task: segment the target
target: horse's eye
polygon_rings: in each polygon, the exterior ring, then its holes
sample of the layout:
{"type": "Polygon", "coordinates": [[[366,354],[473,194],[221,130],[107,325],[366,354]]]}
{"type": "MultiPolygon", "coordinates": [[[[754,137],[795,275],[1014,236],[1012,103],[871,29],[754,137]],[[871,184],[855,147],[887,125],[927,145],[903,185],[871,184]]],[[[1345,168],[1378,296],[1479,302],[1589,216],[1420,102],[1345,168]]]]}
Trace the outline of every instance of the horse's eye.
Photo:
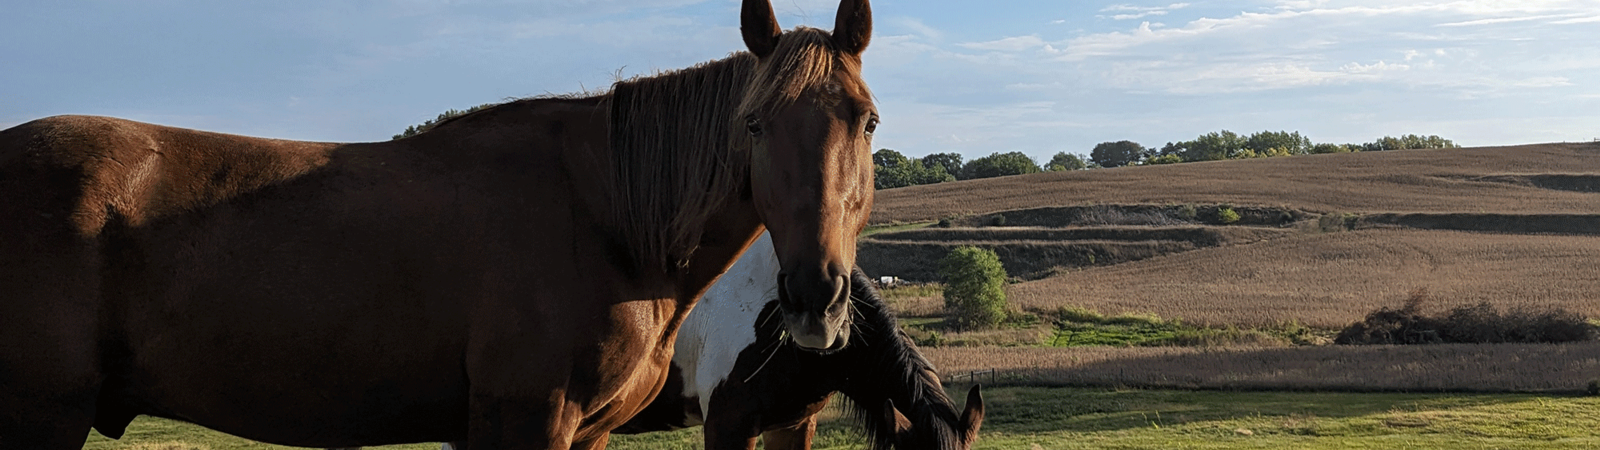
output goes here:
{"type": "Polygon", "coordinates": [[[752,137],[760,137],[763,131],[759,120],[753,117],[747,119],[746,126],[749,133],[752,137]]]}
{"type": "Polygon", "coordinates": [[[875,131],[879,122],[878,116],[874,115],[866,122],[865,127],[865,133],[868,135],[872,135],[875,131]]]}

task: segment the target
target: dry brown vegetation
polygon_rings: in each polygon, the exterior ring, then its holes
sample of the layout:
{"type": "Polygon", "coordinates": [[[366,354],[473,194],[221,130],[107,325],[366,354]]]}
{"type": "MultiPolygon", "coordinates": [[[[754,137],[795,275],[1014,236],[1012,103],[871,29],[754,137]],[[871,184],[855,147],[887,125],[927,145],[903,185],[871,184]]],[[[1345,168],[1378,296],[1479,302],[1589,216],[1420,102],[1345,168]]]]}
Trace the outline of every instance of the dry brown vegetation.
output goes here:
{"type": "Polygon", "coordinates": [[[1045,206],[1105,203],[1230,203],[1244,205],[1283,206],[1321,212],[1566,213],[1595,214],[1597,191],[1600,185],[1600,143],[1567,143],[1497,147],[1352,153],[1192,163],[1048,173],[934,184],[877,191],[871,223],[912,222],[1045,206]]]}
{"type": "Polygon", "coordinates": [[[1424,307],[1431,312],[1486,302],[1503,307],[1558,306],[1588,317],[1600,317],[1600,236],[1523,235],[1414,230],[1365,230],[1349,232],[1307,234],[1251,244],[1204,249],[1117,265],[1064,272],[1047,279],[1012,285],[1008,294],[1012,303],[1026,309],[1051,310],[1064,306],[1079,306],[1104,313],[1143,312],[1199,324],[1270,325],[1291,321],[1322,328],[1341,328],[1382,307],[1399,307],[1413,289],[1427,288],[1435,304],[1424,307]]]}
{"type": "Polygon", "coordinates": [[[926,269],[916,265],[952,245],[980,245],[998,250],[1009,271],[1031,281],[1010,286],[1009,300],[1020,308],[1047,312],[1067,305],[1107,313],[1149,313],[1194,324],[1260,326],[1293,322],[1326,329],[1341,328],[1382,307],[1399,307],[1411,290],[1424,288],[1433,294],[1432,312],[1485,302],[1500,308],[1560,307],[1594,319],[1600,312],[1600,143],[1570,143],[1481,148],[1392,151],[1194,163],[1012,176],[878,191],[873,218],[874,223],[951,219],[952,226],[973,228],[903,230],[862,239],[860,264],[871,273],[915,278],[926,269]],[[1224,226],[1215,218],[1225,203],[1245,218],[1224,226]]]}
{"type": "Polygon", "coordinates": [[[1269,348],[1111,347],[1031,348],[955,347],[922,350],[944,378],[977,370],[997,369],[996,379],[1003,384],[1204,389],[1372,391],[1538,391],[1580,393],[1600,369],[1600,341],[1568,344],[1448,344],[1421,346],[1332,346],[1269,348]]]}

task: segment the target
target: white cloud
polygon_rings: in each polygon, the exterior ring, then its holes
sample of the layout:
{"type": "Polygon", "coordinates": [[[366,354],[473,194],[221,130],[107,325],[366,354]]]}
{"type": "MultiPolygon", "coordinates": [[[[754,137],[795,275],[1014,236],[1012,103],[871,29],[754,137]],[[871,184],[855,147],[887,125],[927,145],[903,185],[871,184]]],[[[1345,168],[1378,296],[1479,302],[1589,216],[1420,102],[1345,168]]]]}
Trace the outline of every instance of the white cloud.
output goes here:
{"type": "Polygon", "coordinates": [[[927,39],[936,41],[941,40],[943,36],[942,32],[924,23],[921,19],[910,17],[898,17],[890,20],[893,25],[909,30],[927,39]]]}
{"type": "Polygon", "coordinates": [[[1594,15],[1592,16],[1583,17],[1549,22],[1552,24],[1564,25],[1569,24],[1595,23],[1600,21],[1600,15],[1594,15]]]}
{"type": "Polygon", "coordinates": [[[1471,20],[1458,22],[1445,23],[1434,25],[1438,27],[1452,27],[1489,25],[1505,23],[1521,22],[1547,19],[1568,18],[1579,16],[1578,14],[1559,14],[1557,15],[1544,15],[1513,17],[1503,17],[1471,20]]]}
{"type": "Polygon", "coordinates": [[[1352,74],[1374,74],[1391,71],[1402,71],[1409,70],[1411,67],[1405,64],[1391,64],[1381,60],[1375,63],[1364,65],[1359,63],[1351,62],[1340,67],[1341,72],[1352,74]]]}
{"type": "Polygon", "coordinates": [[[992,41],[971,43],[962,43],[957,45],[964,48],[983,50],[992,50],[1006,52],[1014,52],[1031,49],[1039,49],[1044,47],[1045,43],[1041,38],[1035,35],[1024,36],[1008,37],[992,41]]]}
{"type": "MultiPolygon", "coordinates": [[[[1151,16],[1159,16],[1168,14],[1169,10],[1181,9],[1190,5],[1187,3],[1174,3],[1164,6],[1147,7],[1122,4],[1112,5],[1101,9],[1100,12],[1116,12],[1120,13],[1109,16],[1112,20],[1130,20],[1139,19],[1151,16]]],[[[1098,16],[1103,18],[1108,16],[1098,16]]]]}
{"type": "Polygon", "coordinates": [[[1151,11],[1130,14],[1119,14],[1111,16],[1112,19],[1117,20],[1129,20],[1143,18],[1149,16],[1158,16],[1167,14],[1167,11],[1161,10],[1151,11]]]}

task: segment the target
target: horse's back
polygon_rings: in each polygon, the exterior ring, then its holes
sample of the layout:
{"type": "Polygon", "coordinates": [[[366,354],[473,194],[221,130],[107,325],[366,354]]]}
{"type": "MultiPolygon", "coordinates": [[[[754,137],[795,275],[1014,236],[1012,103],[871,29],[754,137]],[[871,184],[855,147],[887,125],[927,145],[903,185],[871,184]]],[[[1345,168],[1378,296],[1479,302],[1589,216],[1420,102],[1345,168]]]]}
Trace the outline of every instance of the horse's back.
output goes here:
{"type": "Polygon", "coordinates": [[[135,225],[165,215],[202,207],[305,174],[328,162],[327,154],[336,144],[276,140],[199,131],[96,116],[55,116],[30,122],[0,132],[0,173],[5,175],[0,195],[10,202],[25,197],[48,197],[52,204],[39,204],[47,214],[62,214],[81,237],[96,237],[108,220],[121,219],[135,225]]]}
{"type": "MultiPolygon", "coordinates": [[[[408,402],[438,409],[460,409],[460,317],[441,305],[416,303],[446,297],[460,285],[426,283],[456,272],[434,273],[428,261],[450,256],[442,246],[406,245],[415,242],[460,241],[426,234],[446,227],[413,223],[442,202],[436,177],[416,172],[398,148],[387,148],[387,162],[365,157],[360,149],[336,157],[341,145],[255,138],[175,128],[104,117],[62,116],[37,120],[0,132],[0,237],[0,293],[0,400],[0,428],[36,417],[81,417],[93,410],[99,429],[114,435],[137,413],[199,420],[208,418],[193,411],[228,409],[229,403],[304,398],[306,392],[279,392],[275,389],[312,388],[326,399],[394,410],[391,419],[422,408],[394,408],[408,402]],[[415,379],[372,386],[378,370],[410,371],[415,379]],[[356,364],[366,352],[384,353],[404,347],[403,357],[379,357],[374,364],[356,364]],[[194,385],[237,390],[232,396],[214,396],[194,385]],[[34,405],[68,408],[57,412],[21,412],[34,405]],[[325,375],[306,376],[315,367],[336,368],[325,375]]],[[[316,414],[302,414],[306,423],[284,428],[317,429],[316,414]]],[[[221,429],[249,430],[230,419],[208,424],[221,429]]]]}

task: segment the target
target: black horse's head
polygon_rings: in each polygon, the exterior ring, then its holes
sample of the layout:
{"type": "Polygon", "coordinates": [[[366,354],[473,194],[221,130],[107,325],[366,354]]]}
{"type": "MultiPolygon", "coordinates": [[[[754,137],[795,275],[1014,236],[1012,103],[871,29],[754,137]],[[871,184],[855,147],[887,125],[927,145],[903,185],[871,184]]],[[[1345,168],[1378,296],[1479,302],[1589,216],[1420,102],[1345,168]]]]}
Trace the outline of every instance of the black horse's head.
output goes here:
{"type": "Polygon", "coordinates": [[[857,267],[852,274],[851,299],[857,314],[850,346],[839,353],[839,358],[849,358],[850,375],[842,393],[851,400],[856,418],[865,426],[875,450],[902,449],[967,450],[975,443],[984,415],[984,407],[979,386],[972,386],[964,410],[959,412],[945,392],[933,366],[923,357],[910,338],[900,328],[869,277],[857,267]]]}

